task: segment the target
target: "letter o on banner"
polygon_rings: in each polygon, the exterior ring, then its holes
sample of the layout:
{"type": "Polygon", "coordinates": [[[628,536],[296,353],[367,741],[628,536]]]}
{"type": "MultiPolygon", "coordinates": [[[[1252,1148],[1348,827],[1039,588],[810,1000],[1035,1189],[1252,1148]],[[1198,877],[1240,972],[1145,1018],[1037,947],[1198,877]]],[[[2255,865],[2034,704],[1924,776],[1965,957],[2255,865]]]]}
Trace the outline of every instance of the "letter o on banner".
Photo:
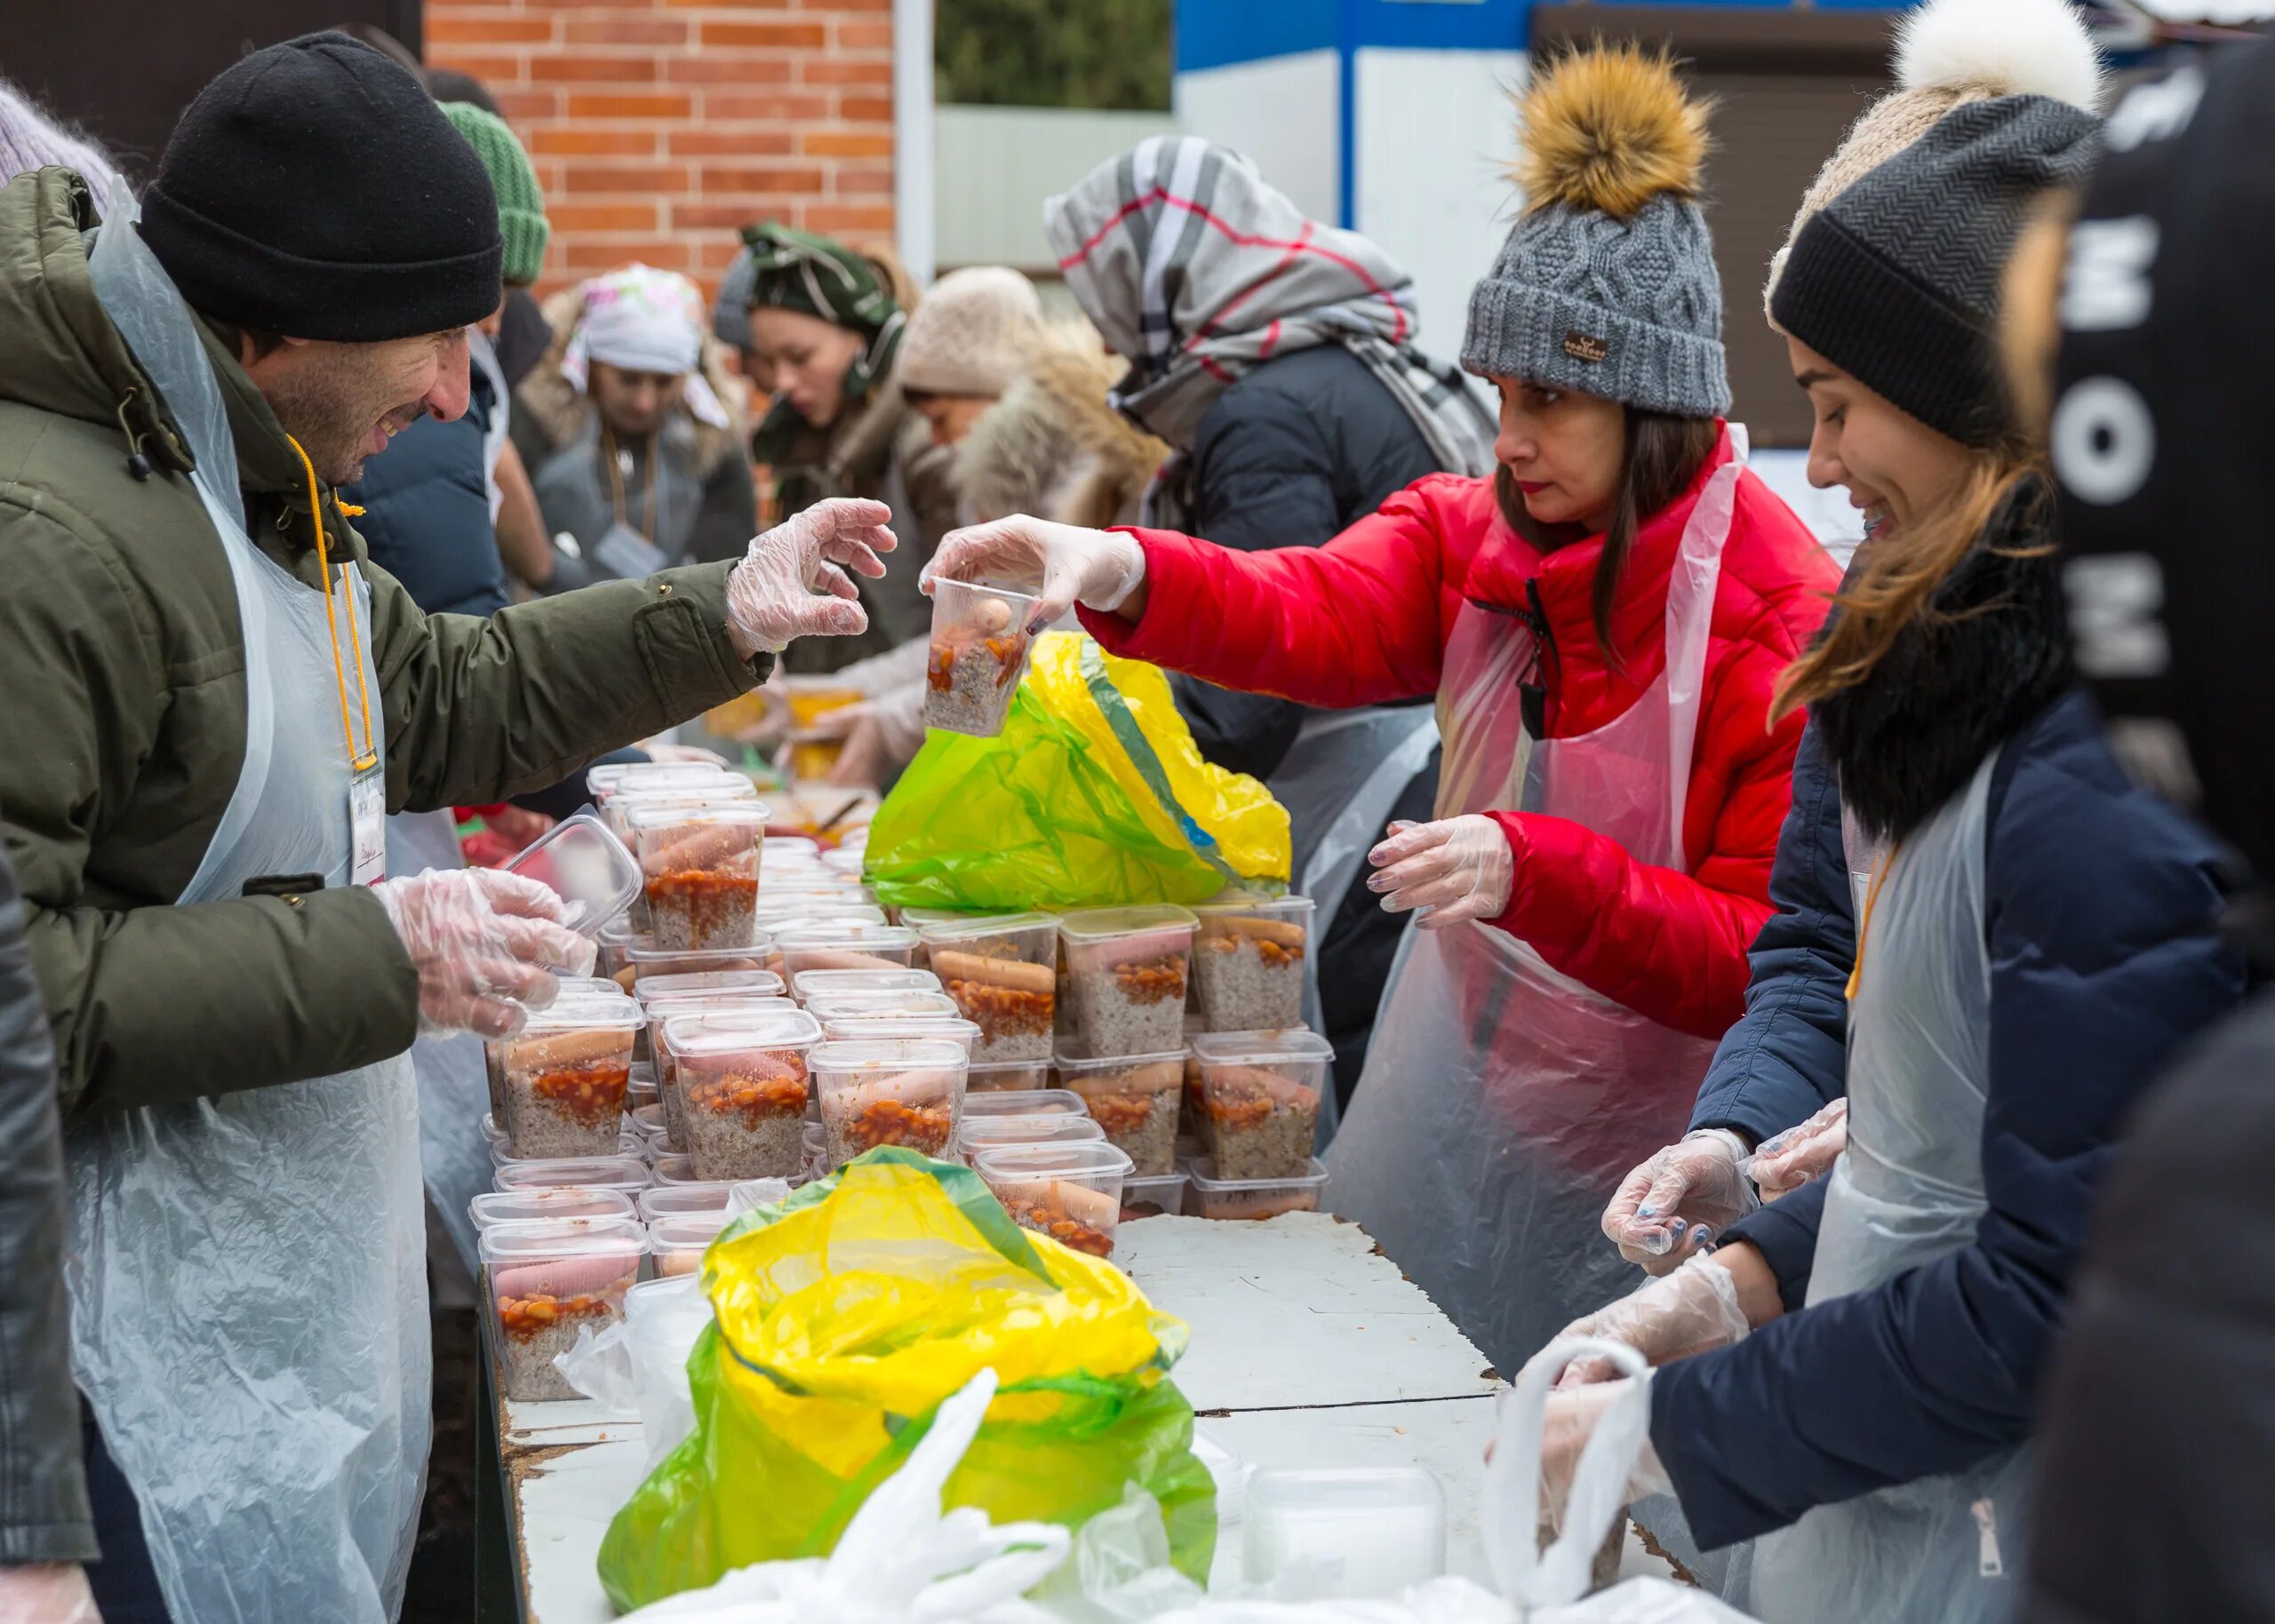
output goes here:
{"type": "Polygon", "coordinates": [[[2066,391],[2053,414],[2049,434],[2051,460],[2063,486],[2081,500],[2099,506],[2113,506],[2135,496],[2145,482],[2154,465],[2156,430],[2150,410],[2135,388],[2120,379],[2104,376],[2080,380],[2066,391]]]}

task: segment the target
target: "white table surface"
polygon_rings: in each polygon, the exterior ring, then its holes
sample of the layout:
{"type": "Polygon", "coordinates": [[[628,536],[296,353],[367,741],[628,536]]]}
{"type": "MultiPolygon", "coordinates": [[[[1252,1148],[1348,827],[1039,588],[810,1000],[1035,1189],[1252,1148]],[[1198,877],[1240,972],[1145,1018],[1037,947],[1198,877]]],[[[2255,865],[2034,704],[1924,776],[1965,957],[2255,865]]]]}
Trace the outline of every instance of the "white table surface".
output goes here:
{"type": "MultiPolygon", "coordinates": [[[[1446,1489],[1449,1517],[1449,1572],[1481,1580],[1488,1577],[1476,1517],[1495,1385],[1483,1357],[1357,1227],[1321,1214],[1297,1214],[1256,1224],[1161,1216],[1122,1225],[1116,1238],[1121,1258],[1155,1305],[1188,1321],[1193,1340],[1173,1377],[1194,1406],[1200,1429],[1249,1468],[1425,1465],[1446,1489]]],[[[504,1449],[524,1464],[508,1481],[531,1624],[600,1624],[614,1616],[598,1584],[595,1563],[606,1526],[646,1476],[639,1422],[610,1416],[598,1404],[505,1405],[504,1449]],[[531,1461],[530,1450],[559,1449],[531,1461]]],[[[1211,1587],[1239,1580],[1240,1529],[1235,1522],[1221,1528],[1211,1587]]],[[[1630,1571],[1647,1571],[1631,1534],[1630,1571]]]]}

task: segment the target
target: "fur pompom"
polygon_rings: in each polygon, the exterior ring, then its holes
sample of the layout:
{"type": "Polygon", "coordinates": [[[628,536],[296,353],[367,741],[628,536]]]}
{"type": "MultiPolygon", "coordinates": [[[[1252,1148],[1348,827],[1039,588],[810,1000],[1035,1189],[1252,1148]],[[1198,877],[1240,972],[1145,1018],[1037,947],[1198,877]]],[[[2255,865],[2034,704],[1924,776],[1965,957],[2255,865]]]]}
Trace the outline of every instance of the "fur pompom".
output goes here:
{"type": "Polygon", "coordinates": [[[1688,98],[1664,52],[1648,53],[1636,44],[1598,43],[1538,70],[1518,100],[1522,149],[1513,173],[1529,211],[1558,203],[1626,219],[1660,194],[1696,195],[1707,147],[1706,107],[1688,98]]]}
{"type": "Polygon", "coordinates": [[[1895,76],[1901,88],[1979,92],[1991,96],[2036,94],[2065,102],[2088,113],[2098,112],[2104,88],[2104,68],[2082,17],[2067,0],[1931,0],[1903,19],[1895,60],[1895,76]]]}

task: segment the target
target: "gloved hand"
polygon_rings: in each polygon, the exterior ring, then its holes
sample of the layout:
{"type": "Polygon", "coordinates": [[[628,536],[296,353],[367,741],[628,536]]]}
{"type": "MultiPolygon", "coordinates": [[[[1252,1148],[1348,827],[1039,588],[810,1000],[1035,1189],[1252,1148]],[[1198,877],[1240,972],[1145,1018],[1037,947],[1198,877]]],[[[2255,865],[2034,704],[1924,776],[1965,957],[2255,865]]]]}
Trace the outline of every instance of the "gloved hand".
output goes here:
{"type": "Polygon", "coordinates": [[[74,1562],[0,1565],[0,1617],[13,1624],[102,1624],[84,1568],[74,1562]]]}
{"type": "Polygon", "coordinates": [[[841,565],[874,578],[887,573],[879,554],[894,551],[898,542],[887,526],[891,512],[882,502],[838,497],[818,502],[752,540],[746,557],[728,578],[728,612],[730,637],[746,659],[761,651],[778,653],[795,637],[809,635],[856,635],[869,624],[856,586],[841,565]]]}
{"type": "Polygon", "coordinates": [[[1077,603],[1104,613],[1116,611],[1144,580],[1145,555],[1137,539],[1127,533],[1100,531],[1024,516],[1016,516],[951,532],[942,542],[923,575],[922,587],[929,597],[932,579],[976,580],[997,577],[1008,582],[1042,578],[1041,600],[1026,627],[1030,635],[1040,633],[1077,603]]]}
{"type": "Polygon", "coordinates": [[[820,733],[825,727],[837,730],[827,736],[843,737],[844,746],[825,781],[835,786],[874,786],[910,762],[925,740],[922,714],[926,686],[922,681],[826,713],[818,720],[813,732],[820,733]]]}
{"type": "MultiPolygon", "coordinates": [[[[1737,1284],[1728,1270],[1709,1255],[1693,1256],[1672,1274],[1647,1283],[1633,1293],[1569,1324],[1558,1336],[1593,1336],[1632,1346],[1655,1365],[1735,1342],[1747,1334],[1751,1327],[1740,1305],[1737,1284]]],[[[1560,1373],[1558,1389],[1610,1382],[1620,1373],[1608,1358],[1577,1359],[1560,1373]]]]}
{"type": "MultiPolygon", "coordinates": [[[[1542,1514],[1560,1532],[1584,1447],[1604,1413],[1626,1395],[1634,1382],[1650,1381],[1648,1373],[1639,1378],[1624,1378],[1551,1392],[1545,1403],[1540,1458],[1542,1514]]],[[[1647,1434],[1630,1475],[1624,1499],[1627,1503],[1654,1493],[1672,1493],[1673,1485],[1647,1434]]]]}
{"type": "Polygon", "coordinates": [[[1393,822],[1387,837],[1368,854],[1377,871],[1368,879],[1369,889],[1385,894],[1381,906],[1391,913],[1427,907],[1419,925],[1423,929],[1444,929],[1459,921],[1496,919],[1506,911],[1513,883],[1514,857],[1501,824],[1488,816],[1472,814],[1432,823],[1393,822]]]}
{"type": "Polygon", "coordinates": [[[555,892],[534,880],[489,869],[429,872],[371,888],[385,908],[419,975],[420,1032],[472,1031],[488,1039],[509,1036],[522,1029],[528,1010],[545,1007],[559,991],[555,971],[589,975],[595,959],[595,943],[563,926],[563,903],[555,892]]]}
{"type": "Polygon", "coordinates": [[[654,762],[672,764],[706,765],[724,768],[731,767],[727,760],[718,752],[706,747],[664,741],[650,741],[641,746],[654,762]]]}
{"type": "Polygon", "coordinates": [[[1760,1204],[1743,1167],[1748,1153],[1742,1139],[1727,1129],[1696,1131],[1655,1153],[1628,1174],[1603,1214],[1600,1227],[1625,1258],[1655,1276],[1669,1273],[1760,1204]]]}
{"type": "Polygon", "coordinates": [[[1848,1101],[1845,1096],[1828,1104],[1802,1123],[1765,1140],[1753,1154],[1748,1170],[1764,1201],[1772,1201],[1828,1173],[1845,1148],[1848,1101]]]}

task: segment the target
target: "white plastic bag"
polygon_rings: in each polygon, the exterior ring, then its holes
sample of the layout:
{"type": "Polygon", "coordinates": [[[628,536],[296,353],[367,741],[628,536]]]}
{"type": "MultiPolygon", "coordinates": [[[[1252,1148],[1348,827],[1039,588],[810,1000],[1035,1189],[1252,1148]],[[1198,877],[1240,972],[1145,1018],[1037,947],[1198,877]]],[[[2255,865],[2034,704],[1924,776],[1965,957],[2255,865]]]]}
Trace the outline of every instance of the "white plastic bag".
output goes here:
{"type": "Polygon", "coordinates": [[[711,1302],[700,1289],[700,1277],[692,1274],[639,1283],[627,1293],[625,1318],[597,1333],[580,1326],[577,1345],[555,1357],[554,1365],[574,1389],[615,1411],[640,1415],[651,1471],[694,1429],[695,1419],[687,1363],[698,1336],[714,1318],[711,1302]]]}
{"type": "Polygon", "coordinates": [[[938,1408],[934,1422],[901,1469],[875,1490],[851,1519],[830,1558],[762,1563],[738,1570],[706,1589],[681,1594],[627,1615],[625,1624],[1051,1624],[1051,1615],[1020,1598],[1061,1564],[1072,1546],[1068,1530],[1054,1524],[1022,1523],[995,1526],[976,1508],[941,1511],[941,1490],[974,1438],[998,1383],[989,1368],[938,1408]]]}

